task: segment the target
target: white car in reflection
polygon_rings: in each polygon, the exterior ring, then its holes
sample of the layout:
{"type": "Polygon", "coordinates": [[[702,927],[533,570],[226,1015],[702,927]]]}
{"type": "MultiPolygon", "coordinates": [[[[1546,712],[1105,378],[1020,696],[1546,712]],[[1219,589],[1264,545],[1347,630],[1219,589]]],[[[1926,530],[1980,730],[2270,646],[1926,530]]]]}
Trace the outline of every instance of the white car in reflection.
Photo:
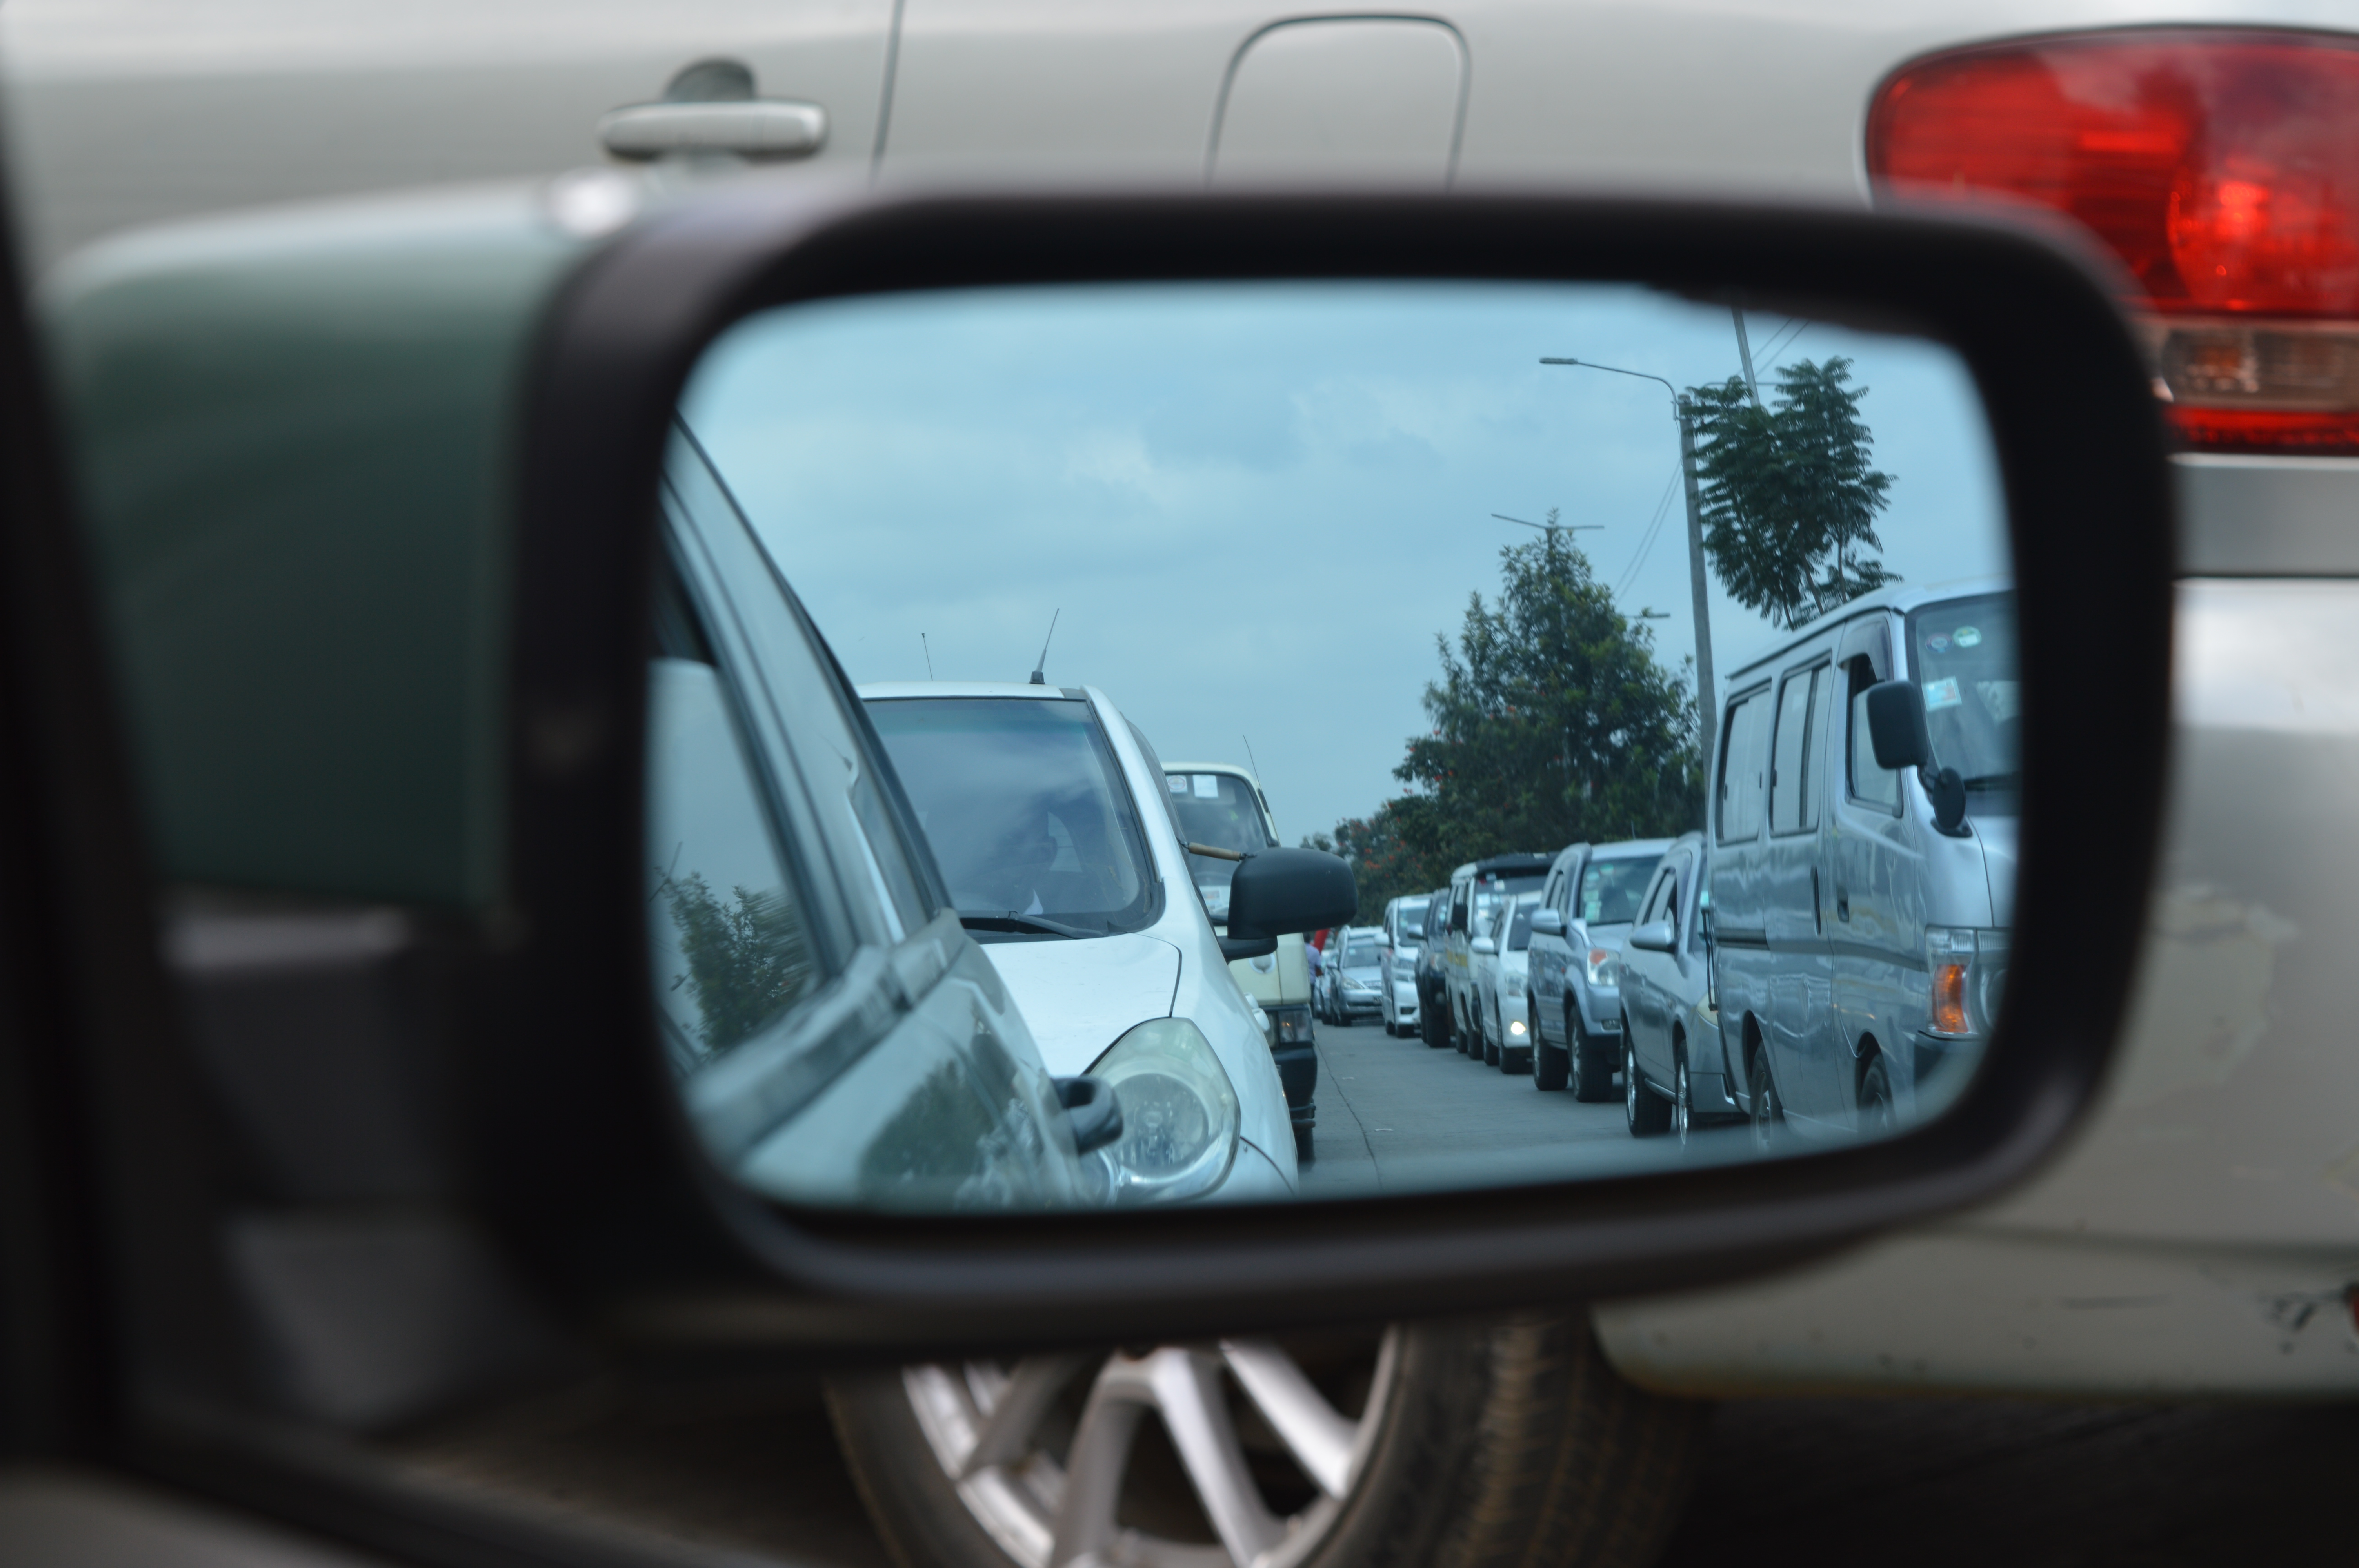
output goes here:
{"type": "Polygon", "coordinates": [[[1239,989],[1193,881],[1178,822],[1165,804],[1164,768],[1145,739],[1099,690],[1008,683],[931,682],[866,684],[858,688],[933,849],[962,921],[1015,997],[1051,1074],[1093,1076],[1115,1085],[1126,1126],[1116,1178],[1119,1203],[1292,1197],[1299,1183],[1288,1105],[1257,1008],[1239,989]]]}
{"type": "Polygon", "coordinates": [[[1527,971],[1532,919],[1541,895],[1536,891],[1519,893],[1495,905],[1484,927],[1469,944],[1469,968],[1476,1041],[1470,1044],[1470,1055],[1478,1054],[1484,1064],[1508,1073],[1531,1070],[1534,1037],[1527,1010],[1528,978],[1527,971]]]}

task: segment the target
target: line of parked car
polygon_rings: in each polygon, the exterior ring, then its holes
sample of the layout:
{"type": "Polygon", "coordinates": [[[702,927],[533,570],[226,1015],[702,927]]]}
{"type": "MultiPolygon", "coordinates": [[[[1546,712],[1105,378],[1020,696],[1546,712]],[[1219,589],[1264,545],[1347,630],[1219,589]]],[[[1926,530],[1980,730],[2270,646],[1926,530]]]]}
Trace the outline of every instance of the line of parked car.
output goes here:
{"type": "Polygon", "coordinates": [[[1374,1011],[1391,1034],[1414,1034],[1592,1103],[1621,1092],[1632,1135],[1690,1134],[1706,1123],[1750,1120],[1756,1139],[1850,1137],[1930,1115],[1965,1078],[1995,1015],[2006,971],[2016,851],[2018,684],[2012,594],[1999,582],[1876,590],[1733,673],[1719,730],[1708,829],[1665,839],[1574,844],[1554,854],[1501,854],[1459,866],[1446,889],[1391,900],[1379,925],[1337,932],[1317,1000],[1321,1015],[1340,1023],[1374,1011]],[[1921,770],[1924,791],[1900,789],[1901,770],[1921,770]]]}

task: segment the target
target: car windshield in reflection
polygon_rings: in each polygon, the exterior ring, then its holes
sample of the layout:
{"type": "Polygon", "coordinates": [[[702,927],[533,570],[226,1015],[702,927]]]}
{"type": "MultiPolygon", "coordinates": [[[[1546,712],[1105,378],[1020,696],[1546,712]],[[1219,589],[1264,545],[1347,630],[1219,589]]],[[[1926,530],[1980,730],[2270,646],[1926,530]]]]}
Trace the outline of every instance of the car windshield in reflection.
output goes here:
{"type": "Polygon", "coordinates": [[[1639,857],[1599,858],[1583,868],[1577,900],[1577,918],[1591,926],[1625,925],[1635,918],[1638,903],[1660,860],[1657,855],[1639,857]]]}
{"type": "Polygon", "coordinates": [[[1127,793],[1118,782],[1105,739],[1087,704],[1078,699],[1000,697],[873,698],[867,707],[947,880],[951,902],[962,917],[1053,935],[1060,926],[1093,935],[1136,929],[1148,920],[1153,881],[1127,793]]]}
{"type": "MultiPolygon", "coordinates": [[[[1956,768],[1969,791],[2014,791],[2020,782],[2020,684],[2017,655],[2016,609],[2011,593],[1944,600],[1915,610],[1908,615],[1908,643],[1922,692],[1938,765],[1956,768]]],[[[1995,802],[1984,802],[1984,810],[2007,809],[1995,802]]]]}

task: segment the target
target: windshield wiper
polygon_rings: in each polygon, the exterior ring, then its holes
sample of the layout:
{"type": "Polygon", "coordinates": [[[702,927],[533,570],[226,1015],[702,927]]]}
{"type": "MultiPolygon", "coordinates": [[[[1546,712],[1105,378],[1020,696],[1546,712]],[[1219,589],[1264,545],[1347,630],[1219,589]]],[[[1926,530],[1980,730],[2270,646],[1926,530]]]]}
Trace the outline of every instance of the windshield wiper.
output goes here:
{"type": "Polygon", "coordinates": [[[1003,914],[961,914],[962,925],[965,929],[1049,935],[1070,938],[1087,938],[1102,934],[1088,931],[1038,916],[1010,913],[1003,914]]]}

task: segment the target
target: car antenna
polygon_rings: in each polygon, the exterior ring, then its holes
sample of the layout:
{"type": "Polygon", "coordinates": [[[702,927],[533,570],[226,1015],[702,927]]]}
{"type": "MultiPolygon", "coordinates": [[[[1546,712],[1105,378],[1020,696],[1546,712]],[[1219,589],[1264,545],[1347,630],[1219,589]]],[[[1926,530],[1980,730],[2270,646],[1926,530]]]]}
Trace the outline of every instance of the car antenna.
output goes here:
{"type": "Polygon", "coordinates": [[[1250,742],[1249,738],[1241,734],[1241,738],[1247,751],[1249,762],[1252,765],[1256,778],[1258,778],[1258,767],[1257,761],[1254,756],[1250,742]]]}
{"type": "Polygon", "coordinates": [[[929,681],[936,679],[930,662],[930,655],[929,645],[927,641],[926,634],[921,632],[921,649],[924,653],[929,681]]]}
{"type": "Polygon", "coordinates": [[[1029,678],[1029,685],[1045,686],[1045,658],[1050,643],[1053,639],[1054,629],[1060,612],[1060,609],[1052,611],[1052,622],[1035,668],[1029,678]]]}

